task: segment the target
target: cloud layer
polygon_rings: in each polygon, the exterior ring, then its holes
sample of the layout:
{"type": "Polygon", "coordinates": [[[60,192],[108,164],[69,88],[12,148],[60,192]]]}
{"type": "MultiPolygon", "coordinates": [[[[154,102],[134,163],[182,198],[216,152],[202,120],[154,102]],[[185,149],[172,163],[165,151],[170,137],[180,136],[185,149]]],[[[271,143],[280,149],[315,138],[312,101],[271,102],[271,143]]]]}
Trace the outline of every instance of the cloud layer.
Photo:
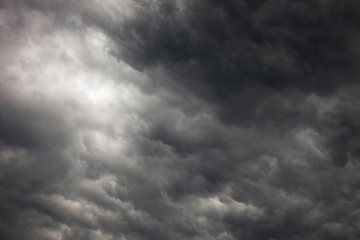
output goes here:
{"type": "Polygon", "coordinates": [[[360,146],[359,45],[359,4],[355,1],[165,1],[2,1],[0,5],[0,49],[3,56],[0,61],[0,234],[2,239],[63,239],[122,240],[163,239],[222,240],[249,239],[253,240],[272,239],[356,239],[360,237],[359,153],[360,146]]]}

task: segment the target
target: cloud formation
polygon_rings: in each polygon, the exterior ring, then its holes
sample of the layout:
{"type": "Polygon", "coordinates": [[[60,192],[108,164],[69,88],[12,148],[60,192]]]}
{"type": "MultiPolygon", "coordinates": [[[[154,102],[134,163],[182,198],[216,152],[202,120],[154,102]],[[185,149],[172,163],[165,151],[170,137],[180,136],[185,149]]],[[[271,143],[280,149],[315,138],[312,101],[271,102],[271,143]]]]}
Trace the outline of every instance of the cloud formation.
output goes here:
{"type": "Polygon", "coordinates": [[[3,57],[0,62],[0,233],[3,239],[89,239],[130,240],[153,239],[215,239],[224,240],[247,239],[255,240],[270,239],[358,239],[360,235],[359,203],[360,111],[358,62],[360,54],[358,44],[359,33],[358,3],[354,1],[180,1],[2,1],[0,5],[0,47],[3,57]]]}

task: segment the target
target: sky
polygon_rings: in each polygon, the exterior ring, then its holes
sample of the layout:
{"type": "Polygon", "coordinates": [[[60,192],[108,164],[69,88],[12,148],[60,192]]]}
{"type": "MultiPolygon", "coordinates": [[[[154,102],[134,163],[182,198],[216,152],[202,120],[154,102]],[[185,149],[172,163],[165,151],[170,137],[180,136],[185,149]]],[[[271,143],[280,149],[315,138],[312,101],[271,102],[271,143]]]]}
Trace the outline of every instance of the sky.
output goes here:
{"type": "Polygon", "coordinates": [[[118,0],[0,0],[0,238],[4,240],[300,240],[360,240],[360,4],[357,0],[118,0]]]}

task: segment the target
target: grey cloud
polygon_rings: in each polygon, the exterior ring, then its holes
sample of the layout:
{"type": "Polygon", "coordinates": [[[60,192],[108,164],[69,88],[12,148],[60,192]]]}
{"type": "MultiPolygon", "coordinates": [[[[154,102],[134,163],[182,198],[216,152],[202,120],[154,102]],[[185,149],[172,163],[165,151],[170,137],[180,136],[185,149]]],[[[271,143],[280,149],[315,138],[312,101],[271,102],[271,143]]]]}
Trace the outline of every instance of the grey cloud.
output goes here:
{"type": "Polygon", "coordinates": [[[320,1],[209,1],[114,1],[69,2],[9,1],[2,4],[2,10],[10,13],[2,17],[1,36],[7,40],[0,44],[9,57],[9,61],[1,60],[0,133],[0,231],[3,239],[182,239],[255,239],[358,239],[360,233],[358,212],[359,162],[357,71],[358,55],[356,42],[358,28],[356,2],[320,1]]]}

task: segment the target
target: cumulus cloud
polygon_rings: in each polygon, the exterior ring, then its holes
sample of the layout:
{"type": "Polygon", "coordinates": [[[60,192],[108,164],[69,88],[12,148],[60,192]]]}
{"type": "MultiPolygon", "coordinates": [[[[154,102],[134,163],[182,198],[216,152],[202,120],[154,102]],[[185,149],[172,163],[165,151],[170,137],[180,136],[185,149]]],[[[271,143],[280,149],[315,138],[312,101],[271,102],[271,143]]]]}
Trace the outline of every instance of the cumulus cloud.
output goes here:
{"type": "Polygon", "coordinates": [[[354,1],[177,1],[3,1],[0,6],[0,47],[3,57],[0,62],[0,232],[3,239],[97,239],[122,240],[159,239],[222,239],[356,239],[360,237],[359,200],[359,103],[358,3],[354,1]]]}

